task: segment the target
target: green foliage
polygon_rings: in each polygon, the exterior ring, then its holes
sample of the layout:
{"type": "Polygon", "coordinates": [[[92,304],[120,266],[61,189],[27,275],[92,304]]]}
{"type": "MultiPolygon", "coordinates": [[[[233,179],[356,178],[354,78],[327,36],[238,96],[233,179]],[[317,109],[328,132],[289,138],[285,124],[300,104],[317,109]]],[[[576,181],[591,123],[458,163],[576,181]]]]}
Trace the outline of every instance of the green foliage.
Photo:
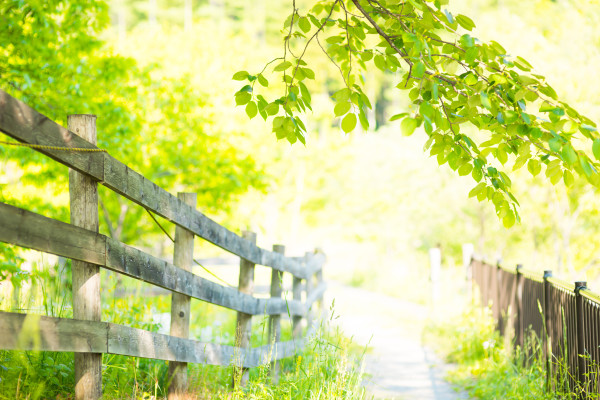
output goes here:
{"type": "Polygon", "coordinates": [[[529,351],[519,351],[511,354],[510,347],[495,329],[496,325],[488,310],[476,309],[471,308],[453,321],[442,324],[432,325],[427,328],[427,341],[446,356],[448,361],[457,365],[449,374],[449,378],[452,383],[467,391],[470,397],[484,399],[500,398],[521,399],[555,399],[554,394],[546,391],[546,378],[545,365],[538,339],[530,336],[527,346],[529,351]]]}
{"type": "MultiPolygon", "coordinates": [[[[357,347],[337,329],[332,328],[326,320],[298,356],[281,360],[283,373],[277,386],[271,384],[269,365],[251,369],[249,386],[232,390],[233,367],[189,364],[190,390],[197,398],[274,399],[283,397],[293,399],[364,399],[365,393],[360,384],[362,377],[361,363],[364,350],[357,347]]],[[[34,399],[63,397],[72,393],[74,360],[72,353],[0,351],[0,399],[29,398],[34,399]]],[[[144,298],[142,289],[149,286],[138,281],[103,271],[102,320],[156,332],[166,330],[158,320],[158,316],[170,313],[170,294],[144,298]]],[[[167,365],[165,361],[105,354],[103,358],[103,392],[107,399],[166,397],[167,365]]],[[[28,312],[42,311],[44,315],[67,317],[72,316],[69,282],[64,282],[64,277],[70,275],[70,266],[59,271],[55,265],[36,265],[32,274],[34,283],[23,295],[29,299],[28,312]]],[[[191,312],[194,321],[202,321],[191,325],[191,337],[204,341],[235,346],[236,313],[204,302],[193,300],[191,312]]],[[[253,325],[252,346],[268,345],[268,317],[261,320],[257,318],[253,325]]],[[[282,326],[282,340],[292,340],[291,324],[284,322],[282,326]]]]}
{"type": "Polygon", "coordinates": [[[412,100],[412,113],[393,117],[402,120],[401,128],[403,135],[410,135],[420,126],[429,138],[426,150],[442,164],[447,164],[461,175],[471,175],[478,184],[472,194],[480,201],[487,199],[494,204],[498,216],[508,228],[520,219],[517,210],[518,203],[512,192],[512,184],[507,174],[497,169],[514,157],[516,165],[528,164],[528,170],[536,176],[545,165],[547,179],[554,185],[562,180],[568,186],[574,182],[574,172],[595,186],[600,186],[599,162],[589,156],[592,141],[599,139],[595,123],[558,98],[556,92],[541,75],[531,72],[533,67],[521,56],[513,57],[496,41],[485,43],[468,34],[476,25],[469,17],[460,14],[454,15],[444,7],[444,1],[376,2],[353,0],[318,1],[304,14],[294,4],[293,13],[284,21],[284,55],[266,64],[261,74],[277,60],[272,71],[281,77],[284,95],[271,101],[254,91],[254,74],[246,76],[251,86],[245,86],[235,96],[260,100],[258,110],[265,120],[271,115],[275,116],[273,130],[279,140],[285,138],[292,144],[298,139],[304,142],[306,130],[298,115],[310,108],[310,98],[299,89],[305,79],[315,78],[304,58],[307,48],[316,42],[338,70],[345,87],[332,95],[336,103],[334,114],[341,117],[341,129],[347,133],[355,129],[357,118],[365,129],[369,126],[365,111],[371,106],[365,92],[363,71],[371,69],[371,61],[378,70],[392,72],[401,71],[402,79],[396,86],[412,100]],[[486,132],[487,140],[477,141],[475,135],[468,133],[467,125],[486,132]],[[264,110],[277,104],[277,112],[268,113],[264,110]],[[311,21],[316,29],[308,30],[307,21],[311,21]],[[353,104],[357,109],[349,113],[348,104],[353,104]]]}
{"type": "MultiPolygon", "coordinates": [[[[142,64],[131,58],[115,55],[109,44],[98,38],[109,23],[107,2],[66,1],[28,2],[10,0],[0,4],[0,87],[65,127],[67,114],[97,114],[98,145],[166,190],[197,191],[199,205],[206,211],[226,211],[237,198],[251,188],[262,190],[265,186],[264,174],[253,158],[236,143],[239,133],[226,134],[215,128],[215,120],[203,110],[210,101],[204,91],[188,84],[189,76],[166,77],[159,63],[142,64]]],[[[68,221],[67,198],[60,191],[67,187],[66,168],[33,150],[7,147],[0,154],[5,162],[16,161],[23,173],[19,178],[20,185],[25,183],[39,189],[26,191],[24,187],[0,186],[0,193],[5,201],[68,221]],[[57,192],[52,200],[47,195],[48,188],[57,192]]],[[[101,191],[103,230],[112,236],[125,241],[159,231],[152,223],[142,227],[127,222],[140,219],[145,211],[109,192],[101,191]]],[[[247,110],[249,116],[256,116],[257,107],[249,104],[247,110]]]]}

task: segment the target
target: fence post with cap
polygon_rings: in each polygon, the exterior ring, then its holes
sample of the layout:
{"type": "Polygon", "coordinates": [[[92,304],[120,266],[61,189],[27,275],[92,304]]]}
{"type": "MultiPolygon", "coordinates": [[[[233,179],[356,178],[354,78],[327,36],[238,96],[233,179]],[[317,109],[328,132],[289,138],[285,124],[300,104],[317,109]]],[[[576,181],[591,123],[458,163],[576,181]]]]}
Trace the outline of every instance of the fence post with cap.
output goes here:
{"type": "Polygon", "coordinates": [[[578,365],[577,378],[583,390],[580,398],[586,398],[586,361],[585,357],[586,352],[584,340],[584,328],[585,330],[584,322],[583,299],[581,295],[581,290],[587,289],[587,281],[576,281],[575,284],[576,308],[576,321],[578,365]]]}

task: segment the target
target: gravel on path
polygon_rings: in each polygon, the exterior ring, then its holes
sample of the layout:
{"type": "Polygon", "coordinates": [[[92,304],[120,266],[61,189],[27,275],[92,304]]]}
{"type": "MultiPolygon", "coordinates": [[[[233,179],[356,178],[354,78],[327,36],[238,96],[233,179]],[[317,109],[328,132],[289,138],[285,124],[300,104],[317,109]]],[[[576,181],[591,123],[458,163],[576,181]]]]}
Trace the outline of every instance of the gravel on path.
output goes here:
{"type": "Polygon", "coordinates": [[[363,346],[368,344],[369,350],[365,357],[365,371],[368,375],[365,385],[370,394],[376,399],[421,400],[450,400],[469,399],[465,394],[456,392],[443,378],[448,367],[431,351],[423,347],[421,341],[422,333],[429,311],[427,307],[392,297],[357,288],[350,287],[334,282],[329,282],[326,298],[326,304],[334,304],[335,323],[340,326],[346,336],[352,336],[354,342],[363,346]]]}

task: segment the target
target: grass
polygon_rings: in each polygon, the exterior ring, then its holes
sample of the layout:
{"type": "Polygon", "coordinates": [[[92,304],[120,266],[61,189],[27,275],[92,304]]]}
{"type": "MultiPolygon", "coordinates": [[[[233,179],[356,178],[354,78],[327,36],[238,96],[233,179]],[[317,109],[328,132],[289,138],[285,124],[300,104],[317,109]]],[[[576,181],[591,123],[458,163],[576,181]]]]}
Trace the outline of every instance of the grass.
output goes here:
{"type": "MultiPolygon", "coordinates": [[[[295,356],[281,361],[282,373],[278,384],[272,384],[269,365],[251,369],[248,385],[243,388],[232,389],[234,368],[189,364],[190,399],[362,399],[367,396],[361,386],[363,349],[358,348],[337,329],[330,328],[329,321],[323,321],[304,349],[295,356]]],[[[74,375],[74,353],[19,351],[0,351],[0,399],[73,399],[74,375]]],[[[103,399],[157,399],[166,397],[168,365],[165,361],[103,354],[103,399]]],[[[34,266],[20,292],[20,301],[5,291],[0,294],[0,309],[70,318],[72,314],[68,263],[59,270],[54,266],[34,266]]],[[[127,278],[118,278],[113,274],[103,271],[103,320],[153,331],[166,332],[159,317],[170,311],[170,296],[139,297],[134,294],[121,298],[114,297],[116,286],[139,290],[141,283],[127,278]]],[[[192,300],[192,312],[191,337],[204,341],[235,345],[236,313],[203,302],[192,300]]],[[[267,344],[267,318],[253,318],[252,346],[267,344]]],[[[291,323],[282,317],[282,340],[291,340],[291,323]]]]}
{"type": "MultiPolygon", "coordinates": [[[[515,349],[510,338],[504,338],[499,335],[489,309],[472,306],[457,318],[441,323],[430,323],[425,329],[425,342],[445,357],[447,361],[455,365],[447,377],[449,381],[459,388],[467,392],[472,399],[578,399],[581,393],[581,387],[569,387],[565,379],[569,373],[564,362],[557,360],[553,363],[554,376],[549,391],[547,385],[545,361],[542,351],[542,341],[533,334],[526,335],[525,347],[515,349]]],[[[597,390],[593,390],[596,394],[588,394],[588,398],[600,398],[597,390]]],[[[598,365],[590,365],[590,371],[599,371],[598,365]]]]}

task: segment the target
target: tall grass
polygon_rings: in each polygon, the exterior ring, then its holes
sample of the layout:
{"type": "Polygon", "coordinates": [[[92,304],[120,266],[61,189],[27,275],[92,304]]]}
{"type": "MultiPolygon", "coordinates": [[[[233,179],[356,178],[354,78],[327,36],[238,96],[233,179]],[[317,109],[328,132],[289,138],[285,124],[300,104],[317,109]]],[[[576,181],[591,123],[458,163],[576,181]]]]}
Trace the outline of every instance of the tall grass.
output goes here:
{"type": "MultiPolygon", "coordinates": [[[[282,371],[278,384],[272,384],[269,364],[251,370],[247,387],[232,388],[234,368],[194,364],[189,364],[190,399],[362,399],[366,396],[361,384],[363,351],[355,346],[337,329],[330,328],[329,321],[322,321],[316,332],[308,341],[304,349],[295,356],[281,361],[282,371]]],[[[72,398],[74,383],[74,353],[19,351],[0,351],[0,399],[19,399],[72,398]]],[[[105,399],[157,399],[167,397],[167,365],[165,361],[103,354],[103,391],[105,399]]],[[[20,301],[14,302],[10,293],[0,298],[0,309],[62,317],[72,317],[70,281],[70,264],[66,263],[60,270],[53,266],[34,266],[19,294],[20,301]]],[[[118,277],[103,270],[103,320],[158,332],[165,329],[156,317],[170,311],[170,296],[143,297],[133,294],[120,299],[114,296],[116,288],[140,289],[140,282],[118,277]]],[[[236,313],[199,301],[192,301],[192,322],[191,336],[204,341],[235,345],[236,313]]],[[[254,318],[252,346],[267,344],[267,318],[254,318]]],[[[282,324],[282,340],[291,340],[291,324],[284,320],[282,324]]]]}
{"type": "MultiPolygon", "coordinates": [[[[425,341],[445,357],[447,361],[456,365],[447,375],[450,381],[476,399],[565,399],[574,400],[582,398],[585,390],[585,398],[600,399],[600,388],[598,384],[600,373],[600,365],[592,361],[589,355],[583,355],[587,363],[586,384],[579,383],[574,371],[570,370],[565,361],[566,355],[553,355],[550,362],[552,372],[548,382],[545,358],[543,354],[543,340],[530,331],[526,333],[524,347],[515,347],[510,337],[502,338],[496,328],[496,324],[489,309],[472,306],[454,320],[441,323],[430,323],[425,330],[425,341]]],[[[565,342],[564,349],[569,348],[565,342]]]]}
{"type": "Polygon", "coordinates": [[[439,324],[430,324],[426,329],[426,342],[444,355],[447,361],[456,365],[448,374],[448,379],[454,384],[467,392],[474,399],[557,399],[554,394],[546,390],[546,371],[539,340],[533,335],[528,335],[524,349],[513,350],[510,340],[504,340],[495,329],[496,324],[488,309],[473,308],[469,309],[452,321],[439,324]]]}

